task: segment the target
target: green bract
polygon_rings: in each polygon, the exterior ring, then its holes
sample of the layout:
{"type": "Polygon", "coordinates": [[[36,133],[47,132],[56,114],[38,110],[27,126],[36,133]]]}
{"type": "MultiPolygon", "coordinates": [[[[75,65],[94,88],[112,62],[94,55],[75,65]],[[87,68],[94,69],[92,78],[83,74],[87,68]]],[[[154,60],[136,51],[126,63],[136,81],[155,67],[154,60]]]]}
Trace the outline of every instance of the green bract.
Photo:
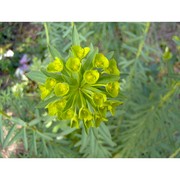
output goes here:
{"type": "Polygon", "coordinates": [[[62,118],[67,120],[71,120],[75,115],[75,110],[74,112],[73,108],[71,108],[67,110],[62,114],[62,118]]]}
{"type": "Polygon", "coordinates": [[[50,77],[46,79],[45,86],[47,89],[52,90],[56,84],[56,80],[53,78],[50,77]]]}
{"type": "Polygon", "coordinates": [[[113,59],[109,61],[109,67],[105,69],[105,72],[109,74],[116,75],[120,75],[120,72],[118,68],[117,69],[117,64],[115,60],[113,59]]]}
{"type": "Polygon", "coordinates": [[[61,59],[60,61],[60,59],[56,57],[54,61],[50,63],[49,64],[47,67],[47,71],[50,72],[61,72],[63,69],[63,63],[61,59]]]}
{"type": "Polygon", "coordinates": [[[48,114],[51,116],[53,116],[57,114],[57,109],[56,102],[55,102],[48,104],[47,109],[48,107],[48,114]]]}
{"type": "Polygon", "coordinates": [[[96,55],[93,63],[94,65],[94,67],[101,68],[105,69],[106,68],[109,66],[109,60],[101,53],[100,53],[96,55]]]}
{"type": "Polygon", "coordinates": [[[118,106],[123,104],[123,102],[117,101],[107,101],[105,104],[105,105],[107,108],[111,113],[113,116],[115,113],[115,108],[118,106]]]}
{"type": "Polygon", "coordinates": [[[95,117],[95,126],[97,127],[101,125],[99,124],[103,121],[109,121],[100,114],[96,114],[95,117]]]}
{"type": "Polygon", "coordinates": [[[67,94],[69,90],[69,85],[66,83],[60,83],[56,84],[56,85],[54,89],[55,95],[58,96],[63,96],[67,94]]]}
{"type": "Polygon", "coordinates": [[[120,89],[118,80],[119,78],[120,72],[114,59],[108,60],[102,53],[98,53],[97,48],[95,49],[87,47],[83,48],[77,45],[71,47],[70,53],[67,59],[65,59],[65,66],[64,68],[63,63],[58,57],[52,62],[50,62],[46,69],[42,69],[42,71],[47,77],[44,83],[39,86],[41,93],[41,99],[43,99],[42,104],[47,108],[49,116],[55,116],[57,120],[69,120],[70,124],[70,127],[74,127],[79,128],[83,124],[87,130],[89,127],[98,127],[102,121],[107,121],[106,115],[109,110],[113,116],[115,112],[115,107],[122,103],[114,99],[118,94],[120,89]]]}
{"type": "Polygon", "coordinates": [[[94,103],[98,106],[103,106],[104,102],[106,102],[107,98],[105,94],[101,93],[94,93],[93,98],[94,103]]]}
{"type": "Polygon", "coordinates": [[[90,50],[90,48],[88,47],[83,48],[80,46],[72,46],[72,50],[75,56],[79,58],[80,59],[82,59],[86,57],[90,50]]]}
{"type": "Polygon", "coordinates": [[[86,108],[82,107],[79,112],[79,117],[80,119],[84,119],[86,122],[86,120],[90,120],[94,117],[90,114],[92,113],[86,108]]]}
{"type": "Polygon", "coordinates": [[[60,100],[59,100],[48,104],[47,106],[48,110],[48,114],[51,116],[53,116],[57,114],[60,110],[62,111],[66,105],[66,100],[64,99],[60,100]]]}
{"type": "Polygon", "coordinates": [[[47,86],[41,85],[40,84],[39,88],[41,92],[41,99],[43,99],[47,97],[50,93],[50,90],[45,87],[47,86]]]}
{"type": "Polygon", "coordinates": [[[84,75],[84,79],[86,83],[91,84],[95,84],[99,78],[99,72],[96,70],[87,70],[89,71],[85,71],[84,75]]]}
{"type": "Polygon", "coordinates": [[[111,82],[106,85],[106,89],[107,91],[112,97],[116,97],[117,96],[119,92],[119,88],[120,86],[118,82],[117,81],[115,82],[111,82]]]}
{"type": "Polygon", "coordinates": [[[78,72],[80,70],[81,64],[80,59],[75,57],[72,57],[68,59],[66,63],[66,67],[72,72],[78,72]]]}
{"type": "Polygon", "coordinates": [[[70,126],[73,127],[79,128],[79,125],[78,116],[76,115],[72,117],[70,126]]]}

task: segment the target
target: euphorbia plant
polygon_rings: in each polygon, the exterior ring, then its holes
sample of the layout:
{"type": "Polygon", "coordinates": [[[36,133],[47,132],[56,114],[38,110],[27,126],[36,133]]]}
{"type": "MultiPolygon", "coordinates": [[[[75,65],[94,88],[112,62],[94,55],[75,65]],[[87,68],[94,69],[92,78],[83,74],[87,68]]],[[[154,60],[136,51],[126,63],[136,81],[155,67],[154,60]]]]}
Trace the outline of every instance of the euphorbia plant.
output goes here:
{"type": "Polygon", "coordinates": [[[77,31],[75,27],[73,27],[73,35],[72,45],[69,51],[69,54],[67,58],[63,58],[60,54],[55,48],[50,45],[48,45],[49,50],[52,57],[52,61],[44,68],[40,70],[46,75],[46,79],[44,83],[39,83],[41,98],[44,103],[44,107],[47,109],[49,116],[55,116],[57,120],[69,120],[71,127],[79,128],[80,122],[82,121],[86,129],[93,127],[98,127],[102,121],[107,121],[106,115],[109,110],[113,116],[115,112],[115,107],[123,103],[115,99],[118,96],[120,88],[119,80],[120,76],[120,72],[117,66],[116,60],[112,58],[111,53],[106,55],[98,52],[98,48],[94,48],[92,45],[89,47],[84,47],[80,46],[79,38],[77,31]]]}

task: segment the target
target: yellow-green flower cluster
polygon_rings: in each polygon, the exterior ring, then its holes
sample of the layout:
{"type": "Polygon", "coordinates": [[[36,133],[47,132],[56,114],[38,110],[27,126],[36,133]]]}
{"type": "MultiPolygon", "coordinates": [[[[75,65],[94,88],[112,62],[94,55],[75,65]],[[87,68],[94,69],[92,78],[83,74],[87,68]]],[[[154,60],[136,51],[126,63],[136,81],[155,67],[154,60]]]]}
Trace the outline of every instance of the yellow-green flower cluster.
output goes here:
{"type": "Polygon", "coordinates": [[[47,109],[49,115],[57,117],[58,120],[70,120],[70,126],[79,128],[80,121],[82,121],[86,128],[93,127],[98,127],[102,121],[107,121],[106,115],[109,110],[113,116],[114,115],[116,106],[122,103],[121,102],[113,99],[118,96],[120,88],[119,80],[120,72],[117,66],[115,59],[109,59],[101,53],[99,53],[93,49],[92,50],[88,47],[82,48],[81,46],[73,45],[70,50],[69,57],[64,60],[59,57],[55,57],[53,61],[49,63],[45,70],[47,78],[44,84],[40,84],[41,98],[46,104],[45,108],[47,109]]]}

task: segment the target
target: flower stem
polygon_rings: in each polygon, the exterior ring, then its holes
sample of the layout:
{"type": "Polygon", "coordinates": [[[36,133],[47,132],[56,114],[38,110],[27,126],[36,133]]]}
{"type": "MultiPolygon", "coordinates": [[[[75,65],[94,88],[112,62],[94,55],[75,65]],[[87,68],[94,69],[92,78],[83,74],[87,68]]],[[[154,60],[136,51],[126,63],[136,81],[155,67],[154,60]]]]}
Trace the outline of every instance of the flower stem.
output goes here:
{"type": "Polygon", "coordinates": [[[49,36],[49,33],[47,23],[44,23],[45,33],[46,33],[46,37],[47,47],[50,43],[49,36]]]}

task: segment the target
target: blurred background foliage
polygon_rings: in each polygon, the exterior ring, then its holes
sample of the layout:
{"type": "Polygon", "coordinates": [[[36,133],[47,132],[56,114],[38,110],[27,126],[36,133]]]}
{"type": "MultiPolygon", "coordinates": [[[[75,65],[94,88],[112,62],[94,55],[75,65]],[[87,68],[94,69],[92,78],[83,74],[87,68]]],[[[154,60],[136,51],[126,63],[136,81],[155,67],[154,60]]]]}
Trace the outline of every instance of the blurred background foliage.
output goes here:
{"type": "MultiPolygon", "coordinates": [[[[118,107],[114,117],[108,116],[109,121],[97,128],[92,128],[88,134],[82,129],[69,128],[66,121],[57,122],[42,109],[36,107],[40,99],[39,91],[35,82],[29,79],[25,74],[31,70],[36,71],[45,65],[50,61],[46,43],[46,37],[43,23],[8,23],[0,23],[0,156],[3,157],[68,157],[108,157],[155,158],[180,157],[180,88],[180,23],[133,23],[101,22],[97,23],[91,22],[77,22],[75,24],[79,33],[82,46],[89,46],[91,43],[99,48],[102,53],[106,54],[111,51],[114,51],[114,56],[121,71],[121,95],[117,98],[124,101],[123,105],[118,107]]],[[[72,23],[63,22],[59,23],[52,22],[47,24],[49,32],[50,42],[55,47],[65,56],[66,56],[71,45],[72,31],[72,23]]]]}

